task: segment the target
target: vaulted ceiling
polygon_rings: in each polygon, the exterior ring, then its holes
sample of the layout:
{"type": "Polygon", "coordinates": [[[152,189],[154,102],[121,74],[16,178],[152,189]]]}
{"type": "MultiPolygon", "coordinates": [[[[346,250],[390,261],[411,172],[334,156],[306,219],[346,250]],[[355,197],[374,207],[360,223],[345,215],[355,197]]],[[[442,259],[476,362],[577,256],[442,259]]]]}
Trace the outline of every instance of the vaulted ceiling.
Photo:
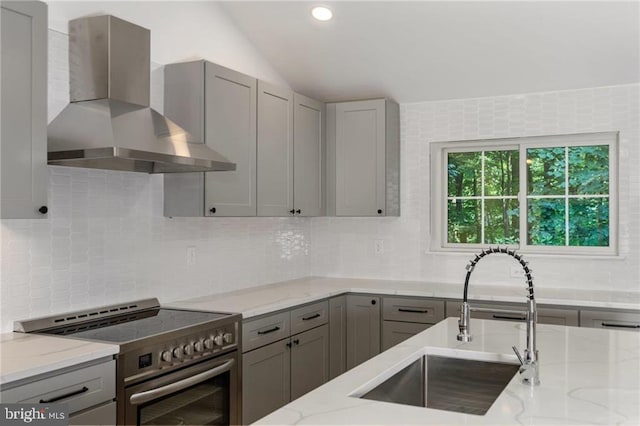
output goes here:
{"type": "Polygon", "coordinates": [[[321,2],[333,9],[334,19],[328,22],[316,22],[310,15],[310,9],[318,3],[305,1],[222,2],[223,8],[278,72],[296,91],[327,101],[386,96],[405,102],[476,97],[623,84],[640,81],[640,3],[608,1],[531,1],[490,2],[432,1],[345,1],[321,2]]]}

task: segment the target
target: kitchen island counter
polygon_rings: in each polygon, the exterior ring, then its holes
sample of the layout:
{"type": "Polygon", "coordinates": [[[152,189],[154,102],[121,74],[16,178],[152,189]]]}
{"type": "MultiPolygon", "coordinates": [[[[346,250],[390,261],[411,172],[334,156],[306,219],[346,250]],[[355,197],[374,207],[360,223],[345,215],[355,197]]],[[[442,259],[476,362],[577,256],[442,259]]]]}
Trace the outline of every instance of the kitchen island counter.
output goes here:
{"type": "Polygon", "coordinates": [[[539,425],[548,424],[640,424],[640,333],[548,325],[538,325],[538,347],[540,355],[540,385],[533,388],[522,384],[517,373],[485,415],[475,415],[361,399],[350,395],[372,388],[425,353],[446,351],[455,357],[490,358],[513,362],[518,362],[510,346],[516,345],[523,350],[527,327],[523,324],[475,319],[471,320],[473,342],[463,343],[456,340],[458,330],[456,318],[448,318],[427,330],[382,353],[258,421],[257,424],[320,424],[324,425],[357,424],[430,424],[449,425],[472,424],[510,425],[515,424],[539,425]]]}

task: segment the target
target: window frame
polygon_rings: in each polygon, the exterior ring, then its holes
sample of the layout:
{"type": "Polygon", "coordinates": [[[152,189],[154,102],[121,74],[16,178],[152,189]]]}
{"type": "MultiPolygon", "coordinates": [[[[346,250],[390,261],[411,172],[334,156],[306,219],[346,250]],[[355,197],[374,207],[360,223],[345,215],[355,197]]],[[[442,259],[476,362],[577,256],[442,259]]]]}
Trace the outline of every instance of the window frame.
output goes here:
{"type": "MultiPolygon", "coordinates": [[[[431,220],[430,247],[432,251],[447,252],[472,252],[492,244],[470,243],[448,243],[448,236],[448,152],[473,152],[514,149],[519,149],[520,180],[518,198],[519,206],[519,245],[505,245],[524,253],[558,255],[603,256],[618,256],[618,239],[619,220],[618,216],[619,132],[599,132],[545,136],[536,136],[458,141],[434,142],[430,143],[431,171],[431,220]],[[580,146],[592,146],[594,145],[607,145],[609,149],[609,246],[551,246],[529,245],[527,239],[527,229],[528,199],[541,197],[527,195],[527,172],[526,155],[527,149],[580,146]]],[[[560,197],[567,198],[566,193],[560,197]]],[[[486,199],[483,191],[482,199],[486,199]]]]}

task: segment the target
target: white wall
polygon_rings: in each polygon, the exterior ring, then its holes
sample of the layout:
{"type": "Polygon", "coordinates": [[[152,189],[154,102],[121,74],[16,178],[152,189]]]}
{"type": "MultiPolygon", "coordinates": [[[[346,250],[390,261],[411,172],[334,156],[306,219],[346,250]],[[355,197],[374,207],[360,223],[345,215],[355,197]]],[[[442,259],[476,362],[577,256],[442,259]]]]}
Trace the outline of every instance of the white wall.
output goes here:
{"type": "MultiPolygon", "coordinates": [[[[640,132],[640,114],[639,110],[640,86],[636,84],[614,87],[435,102],[401,104],[402,194],[402,216],[398,218],[351,219],[321,218],[313,220],[312,247],[313,270],[315,274],[346,277],[367,277],[434,281],[462,285],[466,272],[464,267],[472,256],[468,254],[448,254],[429,252],[430,215],[430,168],[429,155],[431,142],[604,131],[620,131],[620,254],[619,258],[577,258],[554,256],[527,256],[533,270],[536,286],[635,291],[640,291],[640,132]],[[383,240],[385,254],[375,255],[373,248],[375,238],[383,240]]],[[[525,284],[509,277],[511,263],[500,256],[484,259],[475,271],[471,281],[492,284],[525,284]]]]}

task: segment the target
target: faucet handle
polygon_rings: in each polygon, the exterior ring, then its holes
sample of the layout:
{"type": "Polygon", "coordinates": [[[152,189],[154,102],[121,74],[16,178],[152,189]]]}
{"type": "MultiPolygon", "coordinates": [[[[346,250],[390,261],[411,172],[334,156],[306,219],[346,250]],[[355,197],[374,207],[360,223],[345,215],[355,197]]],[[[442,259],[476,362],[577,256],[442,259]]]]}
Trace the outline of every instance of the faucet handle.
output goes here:
{"type": "Polygon", "coordinates": [[[520,365],[525,365],[524,360],[519,351],[517,347],[516,346],[512,346],[512,348],[519,361],[522,364],[520,365]]]}

